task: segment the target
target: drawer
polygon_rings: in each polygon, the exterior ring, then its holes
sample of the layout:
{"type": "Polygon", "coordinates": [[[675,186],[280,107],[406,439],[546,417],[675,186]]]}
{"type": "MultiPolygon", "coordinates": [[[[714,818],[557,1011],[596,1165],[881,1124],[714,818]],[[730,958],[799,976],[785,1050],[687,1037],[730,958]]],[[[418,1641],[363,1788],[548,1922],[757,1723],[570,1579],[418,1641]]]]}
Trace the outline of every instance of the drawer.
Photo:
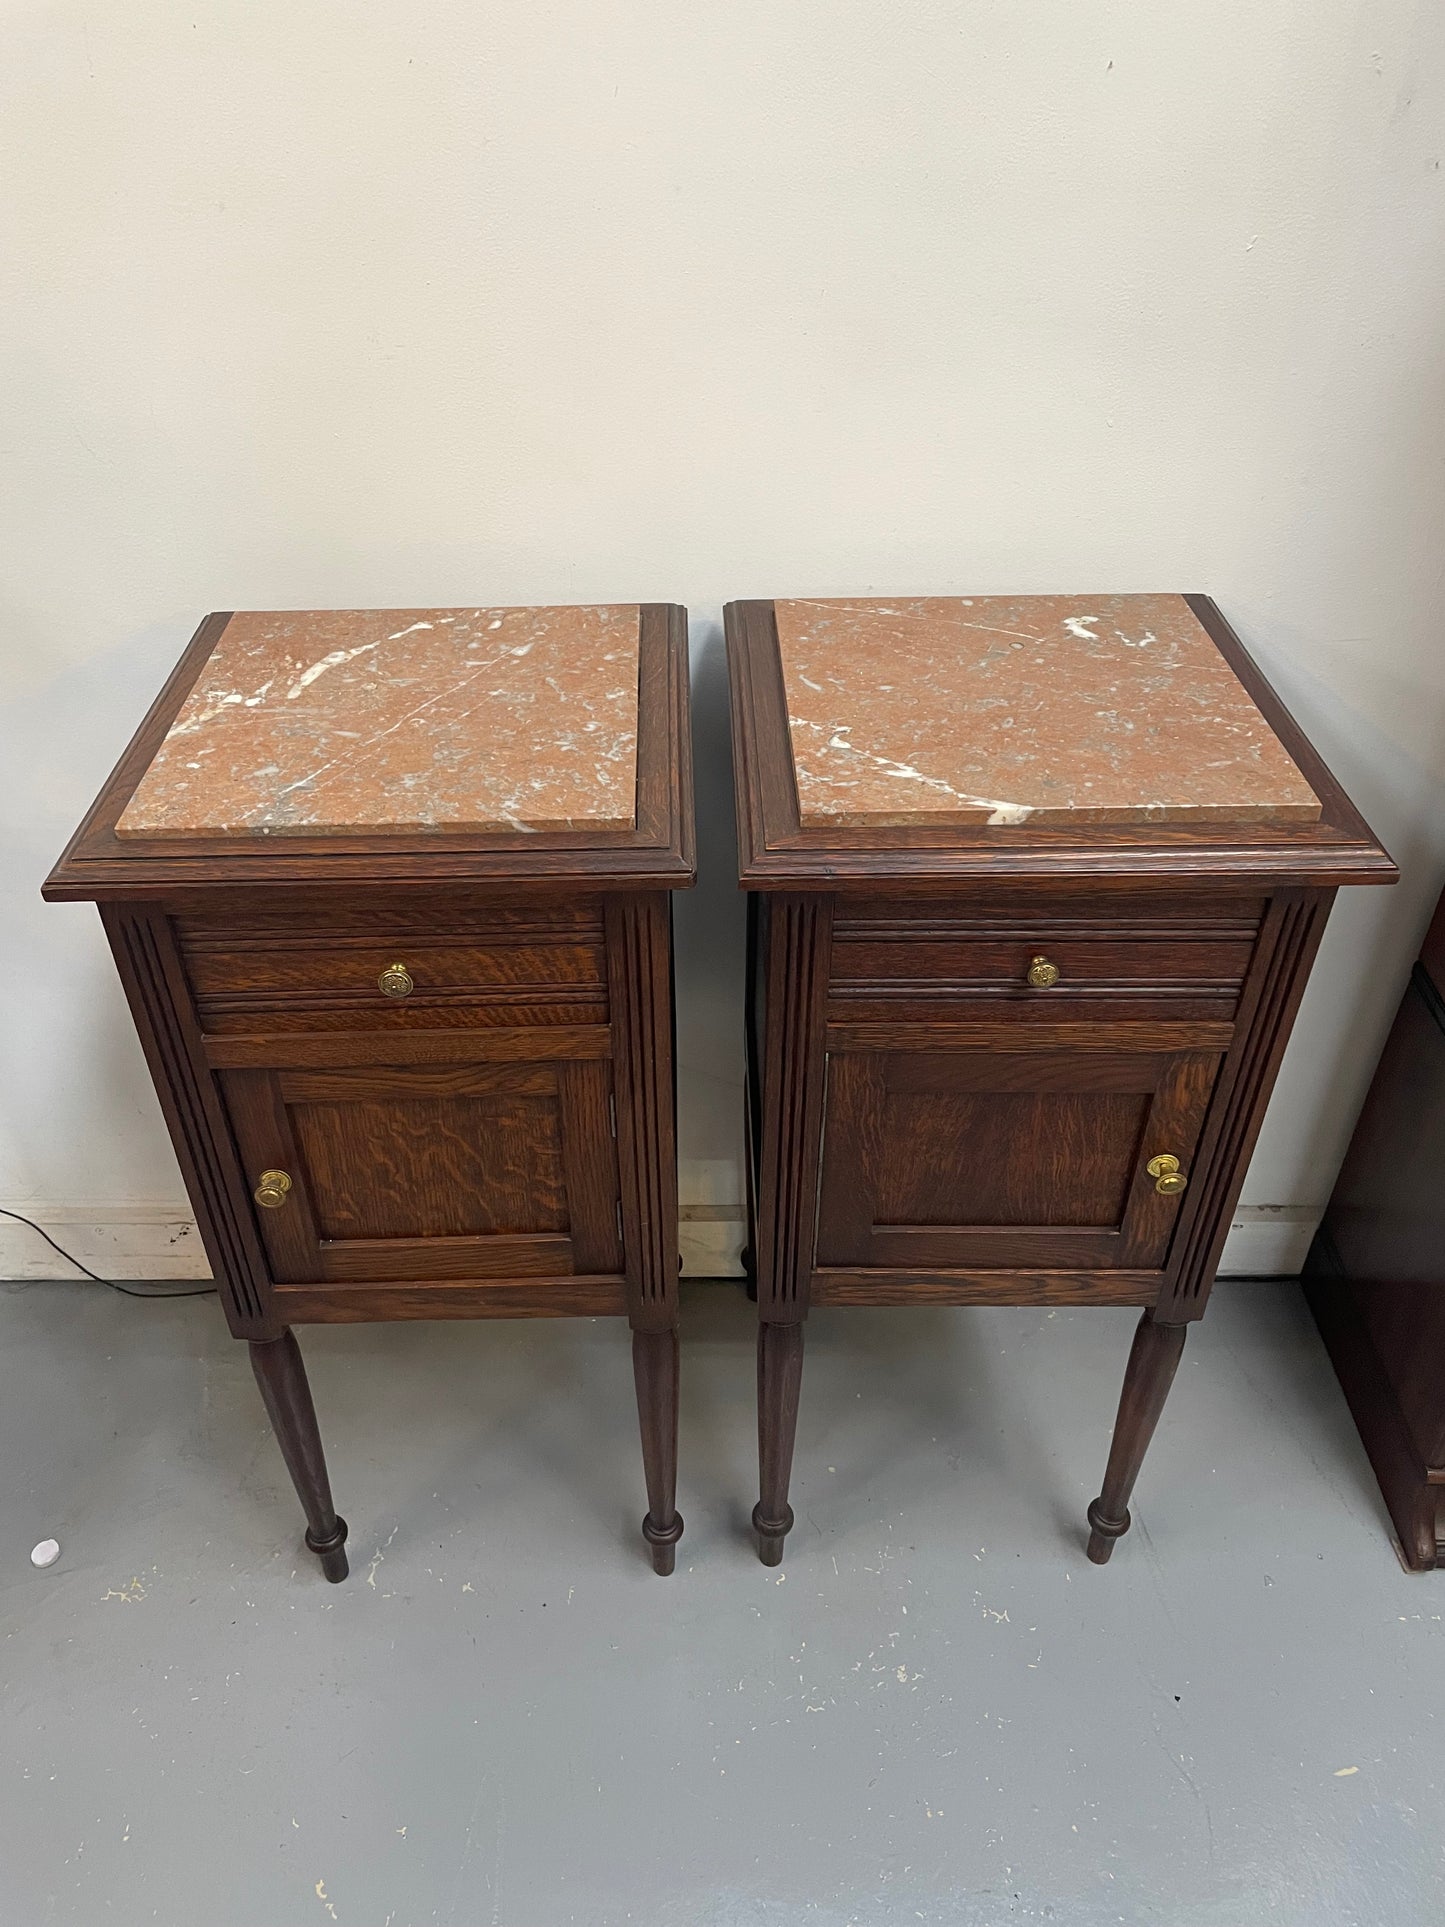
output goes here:
{"type": "Polygon", "coordinates": [[[606,956],[600,909],[444,917],[436,921],[398,916],[394,908],[384,917],[355,912],[326,919],[181,917],[176,920],[178,938],[202,1027],[209,1031],[363,1028],[575,1025],[607,1022],[606,956]]]}
{"type": "Polygon", "coordinates": [[[950,1006],[984,1007],[993,1018],[1098,1014],[1116,1017],[1163,1015],[1201,1019],[1232,1017],[1252,955],[1264,902],[1234,899],[1204,908],[1179,901],[1096,911],[1022,904],[975,912],[929,903],[868,903],[840,908],[834,922],[829,1013],[841,1021],[901,1015],[901,1007],[913,1006],[919,1016],[940,1015],[950,1006]]]}

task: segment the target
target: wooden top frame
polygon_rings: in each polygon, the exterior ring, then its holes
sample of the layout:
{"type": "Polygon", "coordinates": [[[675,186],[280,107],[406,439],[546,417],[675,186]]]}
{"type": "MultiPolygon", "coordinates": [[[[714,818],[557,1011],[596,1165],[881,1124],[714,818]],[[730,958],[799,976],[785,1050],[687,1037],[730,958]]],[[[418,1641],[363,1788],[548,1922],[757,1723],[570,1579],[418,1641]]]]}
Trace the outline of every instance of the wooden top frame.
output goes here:
{"type": "Polygon", "coordinates": [[[1205,889],[1249,883],[1320,886],[1395,882],[1397,869],[1208,596],[1189,595],[1187,602],[1322,803],[1319,821],[1284,824],[1001,825],[801,826],[773,604],[769,601],[734,602],[725,609],[741,885],[754,890],[875,892],[879,885],[922,893],[966,881],[1034,879],[1055,884],[1106,878],[1138,883],[1190,881],[1205,889]]]}
{"type": "Polygon", "coordinates": [[[229,612],[214,613],[204,620],[41,891],[48,901],[131,900],[165,896],[195,885],[253,886],[476,883],[504,885],[578,882],[597,890],[684,888],[695,882],[686,611],[676,604],[643,604],[640,613],[636,824],[624,829],[481,833],[435,829],[386,832],[299,834],[255,840],[227,836],[117,837],[115,826],[229,620],[229,612]]]}

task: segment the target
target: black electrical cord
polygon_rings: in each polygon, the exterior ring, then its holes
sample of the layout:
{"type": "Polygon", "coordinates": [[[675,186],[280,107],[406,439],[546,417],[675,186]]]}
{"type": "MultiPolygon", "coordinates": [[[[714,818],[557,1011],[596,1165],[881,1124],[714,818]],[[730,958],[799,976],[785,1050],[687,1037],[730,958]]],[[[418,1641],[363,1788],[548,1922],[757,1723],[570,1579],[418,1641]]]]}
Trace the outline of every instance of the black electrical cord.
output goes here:
{"type": "Polygon", "coordinates": [[[172,1291],[166,1290],[140,1290],[99,1276],[63,1248],[40,1226],[19,1213],[0,1206],[0,1215],[21,1223],[34,1231],[63,1258],[90,1279],[124,1295],[147,1299],[171,1299],[213,1294],[217,1288],[213,1285],[172,1291]]]}

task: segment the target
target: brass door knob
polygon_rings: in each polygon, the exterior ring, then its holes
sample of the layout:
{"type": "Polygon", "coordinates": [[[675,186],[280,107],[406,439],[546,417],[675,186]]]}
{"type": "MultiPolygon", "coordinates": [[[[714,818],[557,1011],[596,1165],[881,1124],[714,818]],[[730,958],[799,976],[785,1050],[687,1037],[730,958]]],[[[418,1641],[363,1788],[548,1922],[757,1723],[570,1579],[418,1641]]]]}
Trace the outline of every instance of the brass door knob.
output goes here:
{"type": "Polygon", "coordinates": [[[1036,955],[1031,960],[1027,973],[1027,981],[1033,988],[1044,989],[1052,987],[1058,982],[1060,975],[1058,967],[1044,955],[1036,955]]]}
{"type": "Polygon", "coordinates": [[[292,1179],[284,1170],[270,1169],[262,1172],[253,1195],[257,1205],[267,1209],[279,1209],[285,1204],[292,1185],[292,1179]]]}
{"type": "Polygon", "coordinates": [[[378,986],[382,994],[390,998],[401,998],[410,994],[414,987],[413,979],[405,965],[395,961],[384,969],[378,979],[378,986]]]}
{"type": "Polygon", "coordinates": [[[1155,1189],[1160,1195],[1171,1196],[1179,1194],[1186,1188],[1188,1179],[1180,1169],[1178,1158],[1172,1154],[1158,1154],[1149,1160],[1146,1166],[1147,1173],[1155,1179],[1155,1189]]]}

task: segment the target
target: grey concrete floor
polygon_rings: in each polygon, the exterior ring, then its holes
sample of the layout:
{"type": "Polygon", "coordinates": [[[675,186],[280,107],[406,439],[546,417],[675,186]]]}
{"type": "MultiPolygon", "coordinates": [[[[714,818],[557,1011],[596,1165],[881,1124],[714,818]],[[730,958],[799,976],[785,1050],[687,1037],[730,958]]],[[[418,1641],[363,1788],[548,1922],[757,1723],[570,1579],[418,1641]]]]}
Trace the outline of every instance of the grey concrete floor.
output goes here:
{"type": "Polygon", "coordinates": [[[340,1328],[303,1334],[339,1504],[351,1522],[352,1580],[330,1588],[299,1546],[299,1516],[240,1348],[210,1299],[140,1304],[91,1285],[0,1287],[0,1921],[278,1927],[565,1927],[1017,1922],[1402,1927],[1445,1918],[1444,1579],[1407,1577],[1394,1560],[1369,1470],[1296,1290],[1224,1285],[1190,1345],[1137,1496],[1135,1529],[1103,1571],[1082,1559],[1082,1509],[1097,1487],[1134,1314],[1112,1310],[832,1311],[811,1320],[794,1497],[799,1522],[781,1572],[757,1564],[744,1525],[754,1492],[751,1311],[737,1286],[693,1286],[686,1294],[681,1502],[688,1523],[675,1578],[653,1577],[636,1531],[643,1504],[626,1330],[614,1321],[340,1328]],[[29,1548],[46,1534],[62,1541],[58,1566],[32,1570],[29,1548]]]}

